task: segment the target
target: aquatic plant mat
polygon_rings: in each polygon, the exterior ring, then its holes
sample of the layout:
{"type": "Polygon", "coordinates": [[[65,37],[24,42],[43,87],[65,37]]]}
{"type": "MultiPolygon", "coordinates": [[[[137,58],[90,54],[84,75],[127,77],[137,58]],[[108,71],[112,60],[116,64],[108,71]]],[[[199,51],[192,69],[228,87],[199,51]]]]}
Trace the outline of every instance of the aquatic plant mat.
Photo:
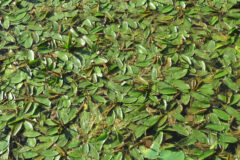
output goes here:
{"type": "Polygon", "coordinates": [[[147,159],[170,160],[238,160],[240,156],[240,146],[239,142],[240,134],[240,36],[240,0],[234,0],[95,0],[0,0],[0,160],[67,160],[142,160],[147,159]]]}

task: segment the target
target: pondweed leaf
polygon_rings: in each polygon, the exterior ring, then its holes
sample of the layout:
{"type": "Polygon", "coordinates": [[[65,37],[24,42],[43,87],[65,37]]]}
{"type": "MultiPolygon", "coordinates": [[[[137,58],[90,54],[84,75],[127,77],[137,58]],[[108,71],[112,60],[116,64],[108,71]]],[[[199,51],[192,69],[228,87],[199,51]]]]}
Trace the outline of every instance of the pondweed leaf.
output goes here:
{"type": "Polygon", "coordinates": [[[162,88],[164,89],[160,89],[160,93],[163,94],[171,94],[169,95],[174,94],[175,94],[178,92],[173,88],[162,88]]]}
{"type": "Polygon", "coordinates": [[[43,104],[47,106],[51,106],[51,101],[47,98],[41,97],[37,97],[36,96],[35,101],[41,104],[43,104]]]}
{"type": "Polygon", "coordinates": [[[137,101],[137,98],[124,98],[122,102],[125,103],[133,103],[137,101]]]}
{"type": "Polygon", "coordinates": [[[135,129],[134,133],[136,137],[137,138],[141,137],[145,132],[148,128],[147,126],[139,126],[139,127],[135,129]]]}
{"type": "Polygon", "coordinates": [[[173,127],[173,129],[177,132],[182,135],[187,136],[189,135],[189,132],[185,129],[187,128],[185,128],[179,124],[174,124],[173,127]]]}
{"type": "Polygon", "coordinates": [[[226,143],[234,143],[238,141],[238,139],[229,134],[221,134],[219,140],[226,143]]]}
{"type": "Polygon", "coordinates": [[[175,159],[184,160],[185,158],[185,156],[183,152],[177,152],[169,150],[165,150],[161,151],[159,155],[161,156],[157,157],[161,160],[170,160],[175,159]]]}
{"type": "Polygon", "coordinates": [[[26,131],[22,134],[26,137],[37,137],[41,135],[41,133],[35,131],[31,131],[29,130],[27,131],[26,131]]]}
{"type": "Polygon", "coordinates": [[[240,114],[237,110],[230,106],[226,106],[225,111],[226,109],[226,112],[230,114],[230,115],[234,117],[238,120],[240,120],[240,114]]]}
{"type": "Polygon", "coordinates": [[[46,157],[51,157],[55,156],[59,154],[57,151],[51,150],[44,150],[46,151],[42,151],[41,154],[42,155],[46,157]]]}
{"type": "Polygon", "coordinates": [[[94,97],[92,98],[98,102],[105,103],[106,103],[106,101],[104,97],[96,95],[91,96],[94,97]]]}
{"type": "Polygon", "coordinates": [[[201,160],[203,160],[207,158],[208,157],[209,157],[215,153],[215,151],[214,150],[210,150],[205,152],[198,158],[201,160]]]}
{"type": "Polygon", "coordinates": [[[28,152],[23,152],[23,154],[24,158],[28,159],[33,158],[39,155],[38,154],[37,152],[30,151],[26,151],[28,152]]]}
{"type": "Polygon", "coordinates": [[[210,129],[211,129],[215,131],[222,131],[226,128],[220,124],[209,124],[204,127],[210,129]]]}
{"type": "Polygon", "coordinates": [[[1,141],[0,142],[0,151],[1,153],[5,151],[5,150],[8,146],[8,142],[3,140],[1,141]]]}
{"type": "Polygon", "coordinates": [[[159,156],[160,152],[160,148],[159,146],[161,145],[163,137],[163,132],[160,132],[160,133],[157,137],[152,143],[150,147],[148,148],[144,146],[140,146],[142,147],[140,149],[143,154],[144,157],[150,159],[157,159],[159,156]]]}
{"type": "Polygon", "coordinates": [[[223,80],[224,83],[231,89],[235,91],[238,91],[239,89],[238,85],[232,81],[233,80],[227,77],[226,76],[223,80]]]}
{"type": "Polygon", "coordinates": [[[66,61],[68,61],[68,56],[66,52],[57,51],[56,53],[55,51],[55,53],[59,59],[65,62],[66,61]]]}
{"type": "Polygon", "coordinates": [[[219,109],[213,109],[213,111],[219,118],[227,121],[230,120],[230,116],[225,112],[219,109]]]}
{"type": "Polygon", "coordinates": [[[174,8],[173,5],[169,5],[165,7],[164,7],[162,11],[162,13],[166,13],[169,12],[174,8]]]}

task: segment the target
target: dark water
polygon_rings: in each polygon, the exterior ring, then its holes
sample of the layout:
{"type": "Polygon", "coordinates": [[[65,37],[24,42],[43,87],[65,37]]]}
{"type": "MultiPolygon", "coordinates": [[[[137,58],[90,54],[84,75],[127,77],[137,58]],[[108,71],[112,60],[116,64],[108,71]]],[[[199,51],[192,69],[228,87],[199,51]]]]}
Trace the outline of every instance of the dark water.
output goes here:
{"type": "Polygon", "coordinates": [[[25,1],[33,3],[40,3],[40,1],[36,0],[25,0],[25,1]]]}

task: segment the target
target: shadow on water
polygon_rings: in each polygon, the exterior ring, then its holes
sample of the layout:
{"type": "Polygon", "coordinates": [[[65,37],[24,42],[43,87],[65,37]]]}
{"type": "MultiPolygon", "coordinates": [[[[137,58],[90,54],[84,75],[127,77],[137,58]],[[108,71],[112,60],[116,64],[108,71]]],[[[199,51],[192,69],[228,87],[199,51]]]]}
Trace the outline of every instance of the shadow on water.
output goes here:
{"type": "Polygon", "coordinates": [[[91,55],[91,52],[88,51],[81,48],[74,48],[74,53],[79,54],[79,53],[89,55],[91,55]]]}
{"type": "Polygon", "coordinates": [[[31,3],[40,3],[40,1],[36,0],[23,0],[31,3]]]}
{"type": "Polygon", "coordinates": [[[0,49],[0,54],[2,55],[7,53],[9,51],[6,49],[0,49]]]}

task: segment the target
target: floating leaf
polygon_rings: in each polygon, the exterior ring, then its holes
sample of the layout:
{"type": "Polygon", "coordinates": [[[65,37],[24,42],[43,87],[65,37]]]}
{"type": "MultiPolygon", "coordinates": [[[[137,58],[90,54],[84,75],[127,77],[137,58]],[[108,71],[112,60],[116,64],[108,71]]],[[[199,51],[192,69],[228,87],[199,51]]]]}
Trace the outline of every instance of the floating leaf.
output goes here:
{"type": "Polygon", "coordinates": [[[36,97],[35,100],[36,101],[39,103],[43,104],[47,106],[51,106],[51,102],[48,98],[40,97],[36,97]]]}
{"type": "Polygon", "coordinates": [[[171,11],[174,7],[171,5],[164,7],[162,11],[162,13],[167,13],[171,11]]]}
{"type": "Polygon", "coordinates": [[[29,152],[24,152],[23,154],[24,158],[28,159],[33,158],[39,155],[38,154],[37,152],[27,151],[29,152]]]}
{"type": "Polygon", "coordinates": [[[164,88],[160,90],[160,93],[163,94],[175,94],[178,92],[173,88],[164,88]]]}
{"type": "Polygon", "coordinates": [[[219,124],[220,125],[216,124],[209,124],[204,127],[210,129],[217,131],[222,131],[226,128],[225,127],[219,124]]]}
{"type": "Polygon", "coordinates": [[[227,121],[230,120],[230,116],[225,112],[221,110],[217,109],[213,109],[213,112],[220,118],[227,121]]]}
{"type": "Polygon", "coordinates": [[[48,157],[52,157],[57,155],[60,154],[56,151],[52,150],[46,150],[42,152],[41,151],[41,155],[48,157]]]}
{"type": "Polygon", "coordinates": [[[138,52],[141,54],[147,54],[147,51],[145,47],[141,45],[137,45],[138,52]]]}
{"type": "Polygon", "coordinates": [[[5,150],[8,146],[8,142],[3,140],[4,141],[0,141],[0,151],[2,154],[3,150],[4,152],[5,150]]]}
{"type": "Polygon", "coordinates": [[[218,18],[219,17],[216,16],[212,17],[212,18],[210,22],[211,25],[214,25],[218,20],[218,18]]]}
{"type": "Polygon", "coordinates": [[[232,136],[233,135],[225,134],[220,134],[220,136],[219,140],[226,143],[234,143],[238,142],[238,139],[232,136]]]}
{"type": "Polygon", "coordinates": [[[29,130],[27,131],[26,131],[22,134],[26,137],[37,137],[41,135],[41,133],[35,131],[31,131],[29,130]]]}
{"type": "Polygon", "coordinates": [[[184,127],[179,124],[174,124],[173,127],[173,129],[177,132],[182,135],[187,136],[189,135],[189,133],[184,127]]]}
{"type": "Polygon", "coordinates": [[[226,77],[225,77],[223,81],[229,88],[235,91],[238,91],[239,89],[238,85],[231,80],[230,78],[226,77]]]}
{"type": "Polygon", "coordinates": [[[12,84],[13,82],[14,84],[19,83],[28,78],[28,75],[24,72],[19,70],[17,71],[12,74],[11,75],[11,80],[10,78],[12,84]]]}
{"type": "Polygon", "coordinates": [[[203,160],[207,158],[208,157],[209,157],[215,153],[215,151],[211,150],[205,152],[198,158],[201,160],[203,160]]]}
{"type": "Polygon", "coordinates": [[[123,103],[133,103],[137,101],[137,98],[124,98],[123,101],[123,103]]]}
{"type": "Polygon", "coordinates": [[[174,160],[172,159],[184,160],[185,158],[185,156],[183,152],[176,152],[168,150],[164,150],[160,152],[160,154],[159,159],[162,160],[174,160]]]}
{"type": "Polygon", "coordinates": [[[30,48],[32,46],[33,42],[33,40],[31,36],[30,36],[25,40],[24,45],[25,48],[30,48]]]}
{"type": "Polygon", "coordinates": [[[226,109],[225,109],[230,115],[234,117],[238,120],[240,120],[240,113],[235,109],[229,106],[226,106],[226,109]]]}
{"type": "Polygon", "coordinates": [[[57,51],[56,53],[55,51],[55,53],[60,60],[64,61],[68,61],[68,57],[66,52],[57,51]]]}
{"type": "Polygon", "coordinates": [[[7,15],[4,19],[3,27],[6,29],[8,29],[10,25],[9,17],[7,15]]]}
{"type": "Polygon", "coordinates": [[[189,84],[188,84],[181,80],[175,80],[172,82],[173,86],[174,86],[180,90],[183,91],[190,89],[190,88],[189,84]]]}
{"type": "Polygon", "coordinates": [[[139,126],[137,129],[136,128],[134,133],[136,137],[137,138],[141,137],[148,128],[147,126],[139,126]]]}
{"type": "Polygon", "coordinates": [[[98,102],[105,103],[106,103],[105,97],[104,99],[102,96],[96,95],[91,96],[94,97],[92,98],[98,102]]]}
{"type": "Polygon", "coordinates": [[[137,6],[141,6],[145,4],[147,0],[137,0],[136,6],[139,7],[137,6]]]}
{"type": "Polygon", "coordinates": [[[140,149],[143,154],[144,157],[150,159],[157,159],[159,156],[160,151],[159,147],[162,141],[163,137],[163,133],[161,131],[160,133],[157,137],[153,142],[149,148],[147,148],[143,146],[140,149]]]}

